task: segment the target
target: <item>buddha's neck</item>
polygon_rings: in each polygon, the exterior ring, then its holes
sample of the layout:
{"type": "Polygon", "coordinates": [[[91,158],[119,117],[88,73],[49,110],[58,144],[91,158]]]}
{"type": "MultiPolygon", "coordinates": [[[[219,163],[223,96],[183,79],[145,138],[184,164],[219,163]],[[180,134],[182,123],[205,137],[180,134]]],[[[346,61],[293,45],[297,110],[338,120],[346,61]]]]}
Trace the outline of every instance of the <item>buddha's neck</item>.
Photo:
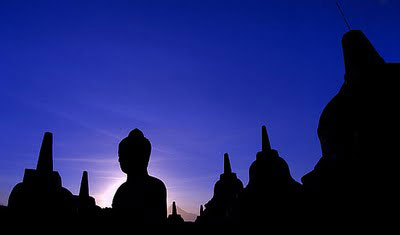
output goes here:
{"type": "Polygon", "coordinates": [[[131,173],[127,175],[127,182],[131,182],[136,181],[139,179],[139,180],[148,176],[149,176],[147,169],[143,169],[145,170],[139,172],[131,173]]]}

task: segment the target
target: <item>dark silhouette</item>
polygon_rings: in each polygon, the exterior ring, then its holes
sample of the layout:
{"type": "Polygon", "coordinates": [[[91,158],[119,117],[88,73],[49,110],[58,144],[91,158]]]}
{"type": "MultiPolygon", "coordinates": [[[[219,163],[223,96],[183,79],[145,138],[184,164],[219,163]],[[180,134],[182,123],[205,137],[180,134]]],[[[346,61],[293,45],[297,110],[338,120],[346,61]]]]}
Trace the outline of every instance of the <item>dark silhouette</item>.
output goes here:
{"type": "Polygon", "coordinates": [[[203,220],[204,216],[204,210],[203,205],[200,205],[199,217],[198,215],[197,217],[195,221],[195,222],[199,224],[207,222],[203,220]]]}
{"type": "Polygon", "coordinates": [[[53,170],[52,141],[52,133],[46,132],[43,139],[36,170],[30,169],[25,169],[23,181],[14,187],[9,197],[8,206],[10,209],[27,212],[38,212],[51,214],[52,213],[72,213],[74,210],[73,196],[71,192],[62,187],[61,178],[58,172],[53,170]]]}
{"type": "Polygon", "coordinates": [[[83,171],[82,178],[80,187],[80,191],[78,196],[74,196],[75,198],[77,211],[79,215],[93,215],[97,213],[99,211],[100,207],[96,206],[96,203],[94,198],[89,195],[89,190],[88,175],[87,171],[83,171]]]}
{"type": "Polygon", "coordinates": [[[239,195],[243,189],[243,183],[237,178],[236,174],[232,172],[231,166],[228,154],[226,152],[224,155],[224,173],[220,175],[220,180],[215,183],[214,189],[214,193],[213,197],[209,202],[205,204],[205,208],[204,212],[201,212],[201,221],[205,223],[226,223],[231,221],[233,205],[236,201],[239,195]]]}
{"type": "Polygon", "coordinates": [[[286,162],[279,156],[277,151],[272,149],[269,140],[265,125],[262,128],[262,151],[257,153],[256,160],[251,164],[249,172],[249,182],[240,197],[236,211],[236,220],[243,223],[259,223],[267,219],[274,218],[276,219],[284,216],[288,217],[293,215],[300,203],[302,188],[300,184],[291,177],[289,168],[286,162]]]}
{"type": "Polygon", "coordinates": [[[172,207],[172,214],[169,215],[167,220],[168,224],[179,225],[177,224],[182,224],[184,223],[184,219],[182,218],[180,214],[177,213],[177,210],[175,201],[174,200],[172,207]]]}
{"type": "MultiPolygon", "coordinates": [[[[182,218],[183,218],[185,222],[194,222],[198,216],[197,214],[194,214],[186,211],[178,206],[176,206],[177,212],[177,214],[180,214],[182,218]]],[[[168,215],[172,214],[173,210],[173,205],[171,204],[167,209],[167,213],[168,215]]]]}
{"type": "MultiPolygon", "coordinates": [[[[400,75],[400,64],[386,63],[361,31],[351,31],[345,34],[342,41],[345,65],[345,80],[338,94],[327,104],[320,117],[318,129],[318,136],[321,144],[322,156],[314,170],[304,176],[301,185],[292,178],[288,165],[271,146],[266,127],[262,126],[262,151],[257,153],[256,159],[251,165],[249,171],[249,182],[244,190],[242,183],[232,171],[228,154],[224,154],[224,172],[216,183],[212,199],[200,208],[200,214],[196,220],[196,224],[237,224],[250,223],[269,226],[283,223],[287,226],[293,226],[295,220],[314,225],[321,225],[321,220],[333,224],[351,218],[352,224],[356,220],[385,215],[375,211],[390,208],[397,203],[397,186],[399,181],[396,157],[392,157],[397,146],[394,142],[398,138],[390,136],[397,125],[396,108],[398,104],[394,82],[400,75]]],[[[172,207],[172,214],[167,217],[166,196],[166,188],[162,181],[150,176],[147,171],[151,150],[151,143],[140,130],[135,129],[120,142],[118,152],[121,170],[127,174],[127,181],[120,186],[113,199],[112,208],[100,209],[90,195],[87,171],[83,172],[79,196],[74,196],[62,186],[60,174],[53,170],[52,147],[52,133],[46,132],[43,139],[36,170],[26,168],[23,181],[15,186],[9,197],[8,207],[0,206],[0,216],[16,213],[18,219],[26,214],[29,221],[37,217],[42,223],[42,217],[36,215],[55,216],[56,220],[65,215],[84,216],[82,224],[87,225],[88,218],[95,218],[96,223],[103,222],[130,227],[134,224],[188,224],[178,212],[174,201],[172,207]]]]}
{"type": "Polygon", "coordinates": [[[151,143],[143,134],[140,130],[135,129],[128,134],[128,136],[120,142],[118,151],[121,170],[127,174],[127,181],[119,187],[113,199],[112,206],[116,213],[127,215],[131,218],[133,222],[154,223],[164,223],[167,217],[166,194],[166,187],[162,181],[149,175],[147,169],[151,152],[151,143]]]}
{"type": "Polygon", "coordinates": [[[1,219],[2,215],[3,217],[6,212],[8,208],[6,206],[2,205],[0,205],[0,217],[1,219]]]}
{"type": "Polygon", "coordinates": [[[396,123],[394,109],[398,102],[395,96],[394,83],[395,79],[400,77],[400,65],[386,63],[378,53],[364,34],[360,31],[353,30],[345,34],[342,41],[345,66],[345,80],[338,94],[330,101],[321,114],[318,129],[318,135],[321,144],[322,156],[314,170],[303,177],[302,181],[307,195],[308,207],[313,208],[320,214],[320,204],[325,205],[324,214],[334,214],[343,211],[347,214],[368,215],[378,207],[383,207],[382,203],[390,203],[390,198],[395,195],[393,186],[398,184],[398,177],[396,173],[397,160],[385,158],[396,152],[393,147],[397,145],[389,138],[396,123]]]}

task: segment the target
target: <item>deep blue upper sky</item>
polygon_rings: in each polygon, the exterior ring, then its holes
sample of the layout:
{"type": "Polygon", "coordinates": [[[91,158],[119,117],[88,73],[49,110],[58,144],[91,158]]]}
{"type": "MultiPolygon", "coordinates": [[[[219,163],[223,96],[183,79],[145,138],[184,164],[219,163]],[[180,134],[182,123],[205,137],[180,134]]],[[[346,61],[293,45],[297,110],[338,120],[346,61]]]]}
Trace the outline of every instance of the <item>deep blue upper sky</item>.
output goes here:
{"type": "MultiPolygon", "coordinates": [[[[7,0],[0,3],[0,204],[6,204],[9,193],[14,185],[22,180],[24,168],[35,168],[43,132],[50,131],[54,133],[54,165],[63,178],[63,185],[77,194],[82,170],[88,170],[91,192],[102,206],[108,205],[116,188],[124,179],[117,162],[117,145],[134,128],[140,128],[152,142],[153,150],[150,165],[150,173],[162,179],[167,184],[169,201],[176,200],[178,205],[189,211],[195,211],[211,198],[214,184],[223,170],[223,152],[230,153],[233,169],[246,186],[248,179],[248,168],[261,147],[261,125],[267,124],[272,145],[289,164],[294,178],[298,180],[313,167],[321,155],[316,130],[320,113],[325,105],[341,86],[344,72],[341,45],[341,38],[346,28],[333,0],[232,1],[114,1],[29,1],[7,0]]],[[[353,28],[363,30],[386,61],[400,61],[400,0],[351,0],[342,2],[342,6],[353,28]]]]}

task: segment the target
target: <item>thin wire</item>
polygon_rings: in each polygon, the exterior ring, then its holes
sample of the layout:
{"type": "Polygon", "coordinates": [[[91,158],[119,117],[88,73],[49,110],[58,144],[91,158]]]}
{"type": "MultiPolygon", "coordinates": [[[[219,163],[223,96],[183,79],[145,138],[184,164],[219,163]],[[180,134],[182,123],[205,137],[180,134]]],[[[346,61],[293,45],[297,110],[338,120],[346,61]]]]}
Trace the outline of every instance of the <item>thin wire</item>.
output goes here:
{"type": "Polygon", "coordinates": [[[336,5],[339,11],[343,18],[345,23],[349,30],[350,32],[351,28],[342,10],[339,3],[336,1],[336,5]]]}

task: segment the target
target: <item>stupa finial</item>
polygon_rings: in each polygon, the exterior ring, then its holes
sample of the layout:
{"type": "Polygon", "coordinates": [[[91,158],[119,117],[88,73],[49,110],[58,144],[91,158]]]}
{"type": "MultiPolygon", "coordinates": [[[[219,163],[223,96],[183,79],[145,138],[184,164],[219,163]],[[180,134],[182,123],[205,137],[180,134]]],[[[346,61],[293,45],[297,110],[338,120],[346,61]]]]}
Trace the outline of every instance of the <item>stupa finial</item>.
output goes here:
{"type": "Polygon", "coordinates": [[[232,171],[229,157],[228,153],[225,153],[224,156],[224,174],[228,174],[232,173],[232,171]]]}
{"type": "Polygon", "coordinates": [[[177,210],[175,201],[173,201],[172,210],[172,215],[177,215],[177,210]]]}
{"type": "Polygon", "coordinates": [[[84,171],[82,177],[81,181],[80,190],[79,196],[82,197],[89,197],[89,188],[88,179],[88,175],[87,171],[84,171]]]}
{"type": "Polygon", "coordinates": [[[262,152],[271,150],[271,147],[267,131],[265,124],[264,126],[263,124],[262,129],[262,152]]]}
{"type": "Polygon", "coordinates": [[[39,157],[37,165],[36,170],[42,172],[52,172],[53,170],[53,158],[52,154],[53,154],[52,148],[53,142],[53,137],[52,133],[48,132],[45,132],[42,143],[39,155],[39,157]]]}

